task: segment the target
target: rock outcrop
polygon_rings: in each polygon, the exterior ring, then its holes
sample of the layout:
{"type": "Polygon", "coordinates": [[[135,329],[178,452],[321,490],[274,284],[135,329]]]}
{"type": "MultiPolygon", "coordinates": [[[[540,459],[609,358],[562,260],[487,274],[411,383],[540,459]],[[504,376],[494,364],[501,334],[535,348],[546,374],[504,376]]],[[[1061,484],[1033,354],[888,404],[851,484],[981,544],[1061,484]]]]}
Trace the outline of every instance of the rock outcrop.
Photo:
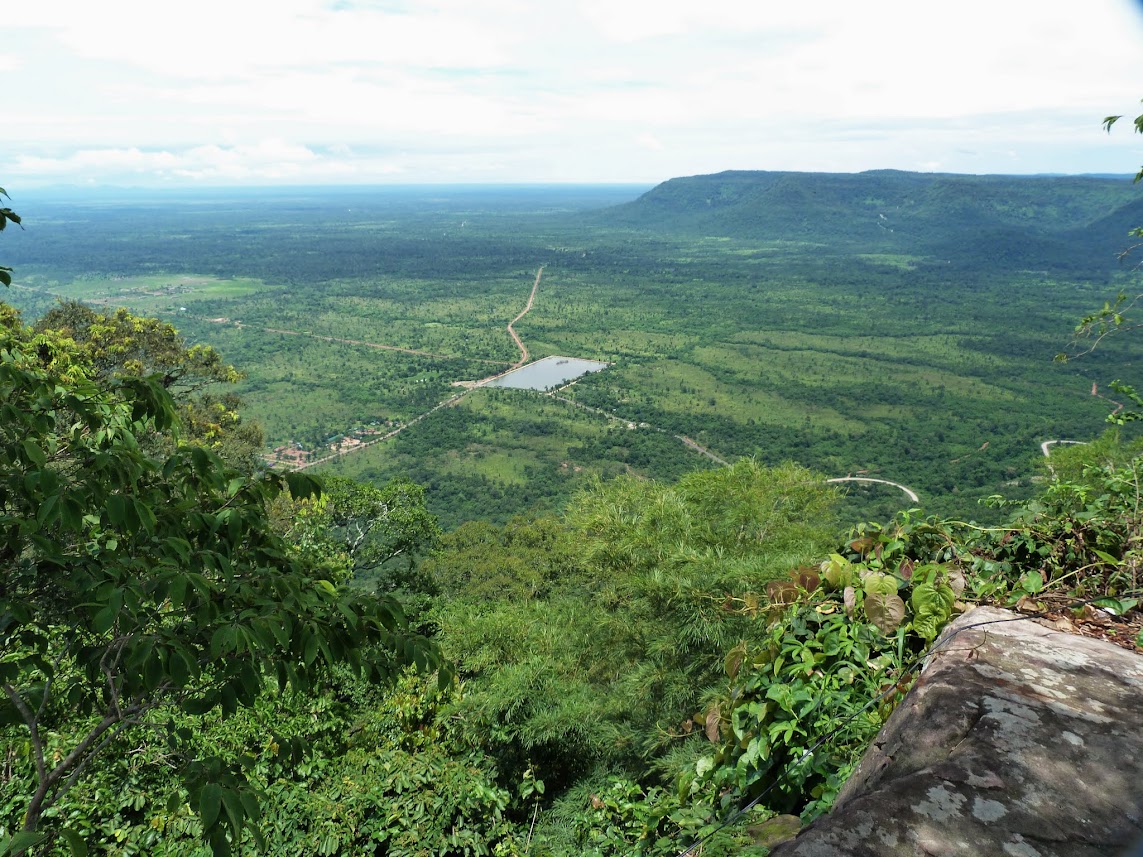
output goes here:
{"type": "Polygon", "coordinates": [[[908,855],[914,857],[1009,855],[1016,857],[1100,857],[1130,853],[1143,839],[1143,656],[1105,642],[1051,630],[1007,611],[980,607],[960,617],[944,633],[917,684],[897,708],[847,784],[833,809],[794,839],[772,850],[773,857],[842,857],[846,855],[908,855]]]}

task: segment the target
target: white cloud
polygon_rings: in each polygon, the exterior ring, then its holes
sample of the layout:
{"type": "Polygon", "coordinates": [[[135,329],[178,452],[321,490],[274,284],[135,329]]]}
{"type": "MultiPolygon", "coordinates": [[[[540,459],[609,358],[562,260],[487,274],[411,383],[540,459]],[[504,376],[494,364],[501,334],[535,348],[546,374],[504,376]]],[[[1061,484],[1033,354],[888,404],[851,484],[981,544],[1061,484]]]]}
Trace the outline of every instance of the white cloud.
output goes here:
{"type": "Polygon", "coordinates": [[[140,0],[40,0],[6,7],[0,31],[6,50],[0,69],[17,72],[6,81],[5,139],[0,141],[0,176],[8,182],[65,175],[72,169],[115,170],[162,181],[280,177],[285,180],[340,176],[347,181],[399,170],[403,180],[471,176],[474,180],[613,179],[649,180],[721,168],[861,169],[876,166],[1075,171],[1133,169],[1137,140],[1125,131],[1108,139],[1097,131],[1102,115],[1135,109],[1143,76],[1143,13],[1128,0],[1041,4],[1033,10],[1017,0],[973,0],[937,5],[905,0],[821,0],[798,4],[734,0],[553,0],[540,7],[522,0],[203,0],[187,5],[140,0]]]}
{"type": "Polygon", "coordinates": [[[367,10],[338,10],[316,0],[198,0],[189,4],[157,3],[152,0],[118,0],[111,5],[72,0],[39,0],[12,16],[6,8],[4,27],[45,27],[76,56],[128,64],[177,79],[215,80],[247,75],[259,69],[277,70],[339,64],[363,63],[425,67],[483,67],[503,62],[505,45],[514,41],[510,31],[484,24],[477,16],[454,16],[433,8],[414,14],[367,10]]]}
{"type": "Polygon", "coordinates": [[[278,140],[264,140],[252,145],[230,146],[211,144],[180,150],[143,150],[136,148],[83,149],[58,157],[22,156],[16,159],[15,171],[63,180],[87,181],[92,175],[114,176],[116,181],[133,181],[145,176],[165,181],[189,179],[206,183],[285,181],[304,180],[309,183],[359,176],[373,180],[402,172],[399,164],[375,158],[356,158],[345,148],[337,153],[320,154],[307,147],[278,140]]]}

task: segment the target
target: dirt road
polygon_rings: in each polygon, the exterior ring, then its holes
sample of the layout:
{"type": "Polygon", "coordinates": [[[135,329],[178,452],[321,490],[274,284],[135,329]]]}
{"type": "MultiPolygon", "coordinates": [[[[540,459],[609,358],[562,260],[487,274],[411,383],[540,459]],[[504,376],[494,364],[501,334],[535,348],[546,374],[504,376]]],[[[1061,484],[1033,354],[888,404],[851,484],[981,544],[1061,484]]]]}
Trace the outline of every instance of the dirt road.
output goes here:
{"type": "Polygon", "coordinates": [[[534,301],[541,280],[543,269],[542,265],[537,272],[531,292],[524,308],[507,326],[507,330],[522,353],[519,361],[512,366],[512,369],[516,369],[524,365],[527,361],[529,356],[529,352],[521,339],[514,329],[513,325],[526,315],[532,309],[534,301]]]}
{"type": "Polygon", "coordinates": [[[919,498],[917,494],[907,487],[898,483],[883,479],[864,477],[841,477],[825,480],[830,483],[850,482],[873,483],[886,484],[897,488],[901,490],[915,503],[919,502],[919,498]]]}

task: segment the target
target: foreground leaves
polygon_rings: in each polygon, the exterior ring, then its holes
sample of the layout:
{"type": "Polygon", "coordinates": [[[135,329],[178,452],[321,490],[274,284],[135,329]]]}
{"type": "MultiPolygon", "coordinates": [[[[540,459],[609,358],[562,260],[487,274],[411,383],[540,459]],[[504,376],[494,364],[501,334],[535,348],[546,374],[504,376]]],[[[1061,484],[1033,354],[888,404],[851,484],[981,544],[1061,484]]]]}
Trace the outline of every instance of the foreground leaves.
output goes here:
{"type": "MultiPolygon", "coordinates": [[[[91,378],[68,340],[32,334],[10,316],[0,331],[0,563],[6,570],[0,591],[0,722],[22,730],[37,773],[35,787],[24,806],[21,836],[37,833],[46,814],[111,743],[171,710],[198,717],[216,711],[226,716],[255,703],[271,677],[281,688],[306,689],[338,663],[371,680],[387,680],[406,661],[430,669],[437,663],[429,643],[406,632],[401,611],[393,600],[349,594],[313,572],[268,525],[266,506],[287,487],[277,474],[249,476],[227,467],[211,450],[177,445],[166,457],[155,457],[139,438],[177,431],[177,409],[160,376],[91,378]]],[[[169,733],[170,759],[195,787],[204,833],[217,854],[225,852],[253,816],[242,774],[198,765],[186,752],[187,729],[169,733]]],[[[19,838],[7,846],[13,854],[24,849],[19,838]]]]}

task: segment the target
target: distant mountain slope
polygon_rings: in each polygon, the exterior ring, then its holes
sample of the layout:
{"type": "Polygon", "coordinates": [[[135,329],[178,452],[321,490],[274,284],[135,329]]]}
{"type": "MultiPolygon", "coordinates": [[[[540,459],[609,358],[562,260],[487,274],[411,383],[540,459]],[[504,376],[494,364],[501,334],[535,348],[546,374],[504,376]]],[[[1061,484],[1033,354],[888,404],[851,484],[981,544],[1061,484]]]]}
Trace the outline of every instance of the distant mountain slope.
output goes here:
{"type": "Polygon", "coordinates": [[[1129,180],[1097,177],[951,175],[882,170],[853,174],[735,171],[667,180],[632,202],[599,214],[604,225],[750,239],[809,242],[840,252],[902,253],[950,260],[955,265],[968,254],[975,264],[985,260],[1002,266],[1105,270],[1116,263],[1112,250],[1126,244],[1126,223],[1143,224],[1143,199],[1129,180]]]}

